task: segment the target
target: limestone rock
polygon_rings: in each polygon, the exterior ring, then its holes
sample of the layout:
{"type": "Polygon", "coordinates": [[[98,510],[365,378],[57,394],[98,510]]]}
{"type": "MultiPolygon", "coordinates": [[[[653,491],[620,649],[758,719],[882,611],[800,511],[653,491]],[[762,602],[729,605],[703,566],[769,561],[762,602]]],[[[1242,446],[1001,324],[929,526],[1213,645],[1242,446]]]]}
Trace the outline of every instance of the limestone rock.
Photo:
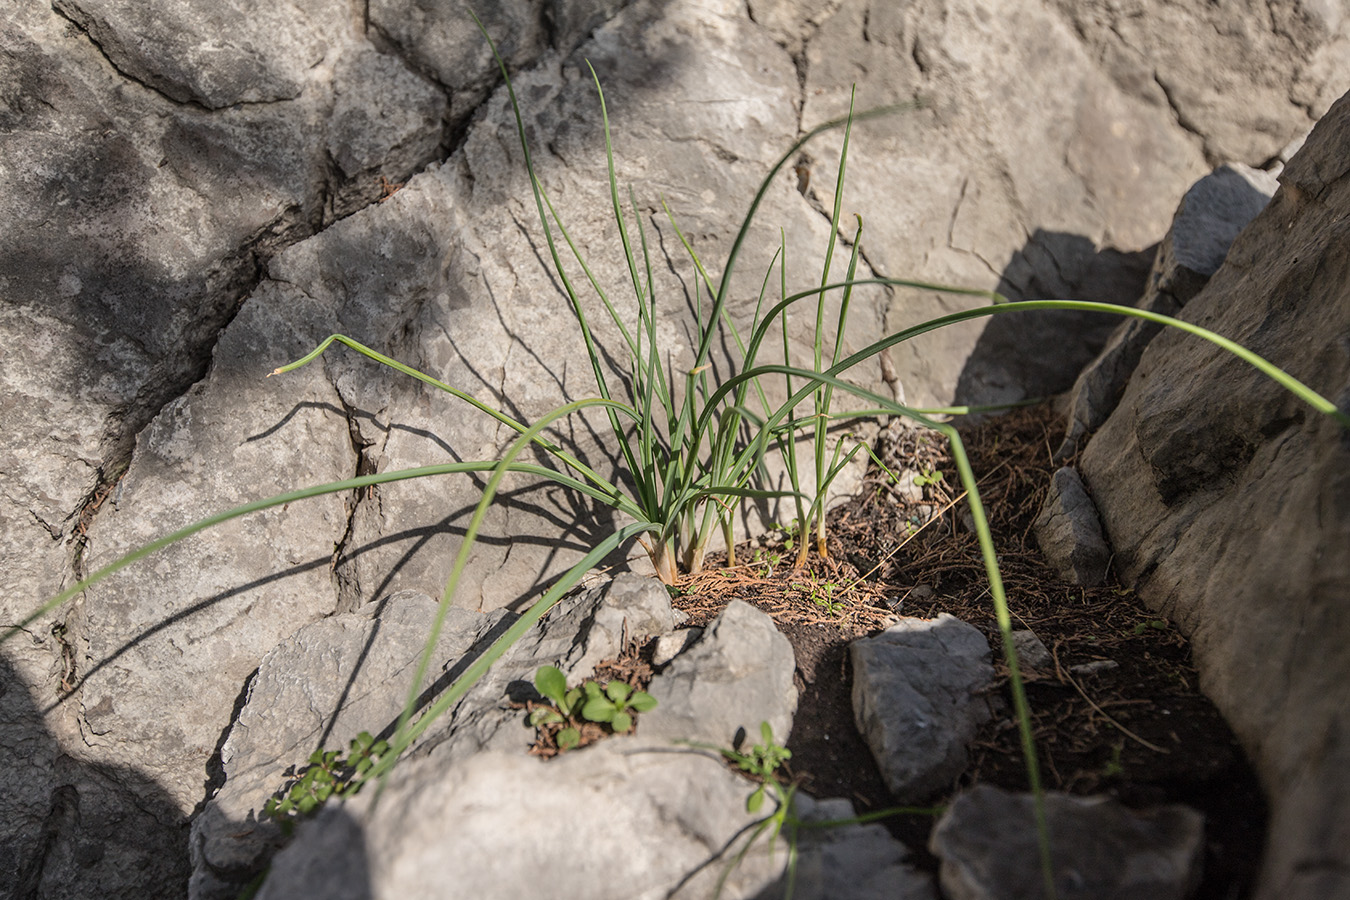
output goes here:
{"type": "MultiPolygon", "coordinates": [[[[1137,813],[1108,798],[1081,798],[1051,791],[1045,798],[1056,894],[1061,900],[1185,900],[1198,884],[1204,849],[1202,815],[1180,804],[1137,813]]],[[[944,894],[953,900],[1017,900],[1043,896],[1044,888],[1031,795],[1011,793],[982,784],[957,797],[935,826],[929,848],[941,860],[940,881],[944,894]]]]}
{"type": "Polygon", "coordinates": [[[790,644],[765,613],[741,601],[732,601],[691,648],[678,655],[654,680],[647,691],[659,701],[657,708],[643,717],[643,736],[650,739],[688,740],[730,747],[739,735],[757,741],[762,722],[768,722],[777,740],[786,742],[797,703],[797,691],[792,679],[796,661],[790,644]]]}
{"type": "MultiPolygon", "coordinates": [[[[1164,332],[1151,343],[1116,410],[1090,442],[1079,466],[1097,504],[1120,573],[1145,602],[1190,635],[1202,686],[1229,720],[1261,776],[1273,809],[1259,898],[1331,897],[1349,891],[1345,808],[1350,801],[1350,740],[1346,740],[1344,686],[1350,674],[1345,608],[1350,581],[1350,442],[1343,427],[1310,409],[1246,365],[1189,336],[1164,332]]],[[[1236,238],[1224,264],[1182,314],[1253,349],[1347,409],[1350,378],[1350,303],[1345,224],[1350,205],[1350,97],[1337,102],[1280,174],[1281,187],[1265,210],[1236,238]]]]}
{"type": "Polygon", "coordinates": [[[193,102],[213,111],[243,103],[264,103],[297,99],[308,80],[308,71],[324,59],[327,48],[325,30],[337,31],[345,17],[342,5],[331,0],[302,0],[300,6],[284,1],[258,8],[240,4],[201,5],[182,2],[165,2],[152,5],[126,0],[60,0],[55,7],[84,30],[119,71],[181,103],[193,102]]]}
{"type": "Polygon", "coordinates": [[[641,644],[674,628],[675,618],[666,589],[656,580],[626,573],[565,598],[540,622],[511,647],[470,691],[444,722],[429,729],[421,741],[425,746],[448,745],[444,752],[448,759],[462,759],[489,748],[523,753],[533,741],[533,731],[522,726],[523,714],[511,702],[538,698],[532,683],[539,666],[557,665],[573,685],[590,675],[597,663],[620,656],[627,642],[641,644]]]}
{"type": "MultiPolygon", "coordinates": [[[[550,760],[492,750],[449,765],[436,754],[399,766],[375,805],[373,792],[364,792],[351,802],[331,805],[299,830],[296,841],[276,857],[270,874],[257,896],[261,900],[312,896],[340,900],[393,900],[412,896],[429,900],[532,900],[541,894],[611,900],[668,897],[696,900],[712,896],[719,876],[732,862],[727,844],[755,819],[744,808],[751,786],[710,754],[671,751],[667,743],[652,744],[638,737],[609,739],[550,760]]],[[[787,860],[787,848],[762,838],[723,885],[723,898],[751,898],[778,878],[787,860]]]]}
{"type": "MultiPolygon", "coordinates": [[[[0,435],[0,618],[14,622],[97,563],[219,506],[358,473],[499,454],[512,433],[447,397],[341,350],[284,379],[259,379],[339,330],[529,420],[596,387],[578,355],[574,318],[546,265],[510,112],[489,54],[457,2],[295,0],[204,5],[171,0],[20,0],[0,10],[0,223],[0,339],[5,428],[0,435]]],[[[762,177],[803,129],[844,112],[856,82],[860,107],[923,97],[924,107],[855,128],[843,211],[866,217],[862,271],[1001,290],[1013,297],[1076,295],[1133,301],[1145,276],[1138,254],[1158,240],[1183,190],[1219,158],[1260,166],[1343,91],[1348,23],[1324,2],[1285,12],[1173,2],[1137,17],[1101,4],[928,0],[902,5],[855,0],[744,4],[730,0],[510,0],[483,10],[513,69],[540,178],[607,291],[630,278],[616,247],[589,59],[606,87],[621,189],[631,184],[657,256],[674,261],[676,277],[658,286],[657,339],[675,372],[689,365],[692,281],[657,198],[665,198],[705,263],[722,258],[762,177]]],[[[0,770],[0,793],[24,807],[0,826],[14,871],[39,880],[52,897],[180,895],[187,857],[159,864],[219,779],[217,753],[248,678],[268,651],[306,625],[409,589],[438,594],[478,494],[472,478],[446,478],[291,504],[145,561],[34,626],[3,651],[16,676],[13,766],[0,770]]],[[[973,323],[895,348],[890,377],[871,364],[853,373],[863,386],[903,385],[913,403],[1012,399],[1063,389],[1106,337],[1072,318],[1046,323],[1003,316],[999,328],[973,323]]],[[[517,610],[614,525],[609,513],[555,489],[515,480],[487,520],[457,604],[517,610]]],[[[833,198],[837,135],[810,144],[768,188],[732,284],[732,321],[748,326],[764,274],[785,233],[795,281],[819,272],[833,198]]],[[[846,351],[934,314],[983,302],[922,291],[856,290],[846,351]]],[[[598,471],[614,473],[614,448],[593,438],[594,419],[563,424],[598,471]]],[[[793,353],[809,352],[810,315],[792,322],[793,353]]],[[[597,338],[614,354],[622,338],[601,321],[597,338]]]]}
{"type": "MultiPolygon", "coordinates": [[[[250,683],[244,705],[221,750],[225,783],[193,822],[191,848],[194,871],[188,895],[196,900],[231,900],[266,867],[272,853],[282,844],[280,827],[260,815],[266,799],[283,786],[282,772],[289,766],[301,766],[314,749],[345,748],[362,731],[389,735],[403,709],[423,647],[436,616],[437,605],[429,596],[407,593],[389,598],[376,618],[374,605],[361,611],[328,618],[305,627],[266,656],[250,683]]],[[[423,688],[443,687],[510,622],[503,610],[487,615],[450,608],[423,688]]]]}
{"type": "MultiPolygon", "coordinates": [[[[1239,231],[1264,208],[1276,187],[1274,175],[1233,163],[1219,168],[1189,188],[1155,257],[1145,293],[1135,306],[1172,317],[1199,291],[1220,266],[1239,231]]],[[[1092,432],[1099,428],[1115,407],[1146,346],[1163,326],[1131,317],[1119,323],[1103,351],[1079,374],[1073,390],[1069,426],[1063,443],[1054,458],[1062,463],[1075,455],[1092,432]]]]}
{"type": "MultiPolygon", "coordinates": [[[[541,882],[560,895],[596,897],[708,897],[735,853],[728,848],[755,819],[744,807],[753,786],[730,772],[717,754],[672,747],[673,740],[730,746],[738,726],[768,721],[785,737],[796,701],[791,650],[764,613],[735,602],[709,625],[701,642],[677,658],[648,688],[660,705],[641,716],[635,736],[617,736],[545,762],[524,752],[529,733],[523,726],[523,712],[502,706],[514,683],[537,662],[582,647],[589,636],[605,641],[605,628],[583,625],[578,610],[600,624],[609,608],[634,612],[644,583],[669,604],[664,590],[650,581],[629,578],[608,587],[616,602],[595,598],[607,588],[583,593],[526,638],[462,701],[452,723],[393,772],[377,804],[369,791],[348,803],[332,805],[300,829],[297,841],[277,856],[259,897],[323,896],[334,898],[525,898],[538,896],[541,882]],[[500,865],[506,841],[516,863],[500,865]]],[[[786,850],[765,836],[727,878],[723,896],[754,897],[781,876],[786,850]]],[[[641,622],[632,618],[628,634],[643,634],[641,622]]]]}
{"type": "Polygon", "coordinates": [[[991,714],[981,692],[993,679],[989,647],[982,633],[945,612],[932,620],[906,618],[880,634],[850,644],[854,682],[852,699],[856,725],[867,743],[892,794],[902,803],[919,802],[945,788],[966,767],[968,743],[991,714]]]}
{"type": "Polygon", "coordinates": [[[1104,582],[1111,556],[1110,550],[1103,537],[1096,509],[1076,470],[1064,466],[1055,472],[1041,511],[1034,524],[1037,541],[1050,564],[1056,568],[1064,581],[1086,587],[1096,587],[1104,582]]]}

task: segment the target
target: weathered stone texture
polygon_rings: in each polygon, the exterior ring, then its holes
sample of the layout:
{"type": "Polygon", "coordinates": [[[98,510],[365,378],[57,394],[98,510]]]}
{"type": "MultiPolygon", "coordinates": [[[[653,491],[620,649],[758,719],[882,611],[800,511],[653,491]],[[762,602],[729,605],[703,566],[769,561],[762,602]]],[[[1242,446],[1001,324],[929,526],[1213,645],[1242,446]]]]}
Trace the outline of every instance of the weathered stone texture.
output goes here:
{"type": "MultiPolygon", "coordinates": [[[[1150,344],[1116,411],[1089,444],[1080,464],[1103,518],[1118,570],[1144,600],[1190,633],[1203,684],[1251,754],[1271,799],[1273,817],[1260,897],[1311,898],[1345,893],[1349,754],[1343,697],[1348,670],[1350,569],[1350,441],[1341,425],[1312,410],[1246,364],[1180,333],[1163,333],[1150,344]]],[[[1280,176],[1281,187],[1265,211],[1236,239],[1222,267],[1182,315],[1243,343],[1345,408],[1350,401],[1350,249],[1346,218],[1350,196],[1350,98],[1334,106],[1280,176]]]]}

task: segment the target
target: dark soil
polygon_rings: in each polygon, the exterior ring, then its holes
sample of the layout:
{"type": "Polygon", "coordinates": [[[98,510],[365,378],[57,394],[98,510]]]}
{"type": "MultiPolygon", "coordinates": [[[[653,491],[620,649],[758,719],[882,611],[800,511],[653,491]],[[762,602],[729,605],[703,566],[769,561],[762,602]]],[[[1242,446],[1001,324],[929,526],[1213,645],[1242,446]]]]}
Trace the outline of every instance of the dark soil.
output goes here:
{"type": "MultiPolygon", "coordinates": [[[[1016,628],[1031,628],[1053,654],[1052,664],[1024,671],[1044,786],[1077,794],[1108,794],[1133,807],[1176,801],[1205,813],[1207,840],[1202,900],[1236,900],[1250,895],[1264,840],[1267,811],[1256,779],[1225,722],[1199,689],[1187,641],[1171,624],[1145,608],[1129,589],[1112,582],[1096,590],[1068,586],[1044,563],[1031,530],[1055,467],[1049,458],[1064,428],[1047,406],[1000,416],[963,435],[990,522],[1016,628]],[[1094,661],[1108,666],[1090,674],[1072,674],[1069,668],[1094,661]]],[[[1023,791],[1029,783],[1011,706],[993,607],[975,534],[963,525],[957,473],[938,434],[893,427],[884,434],[878,453],[893,471],[943,472],[943,477],[923,487],[924,498],[900,499],[887,474],[876,469],[858,496],[830,516],[827,560],[813,550],[804,569],[793,569],[797,547],[783,531],[737,549],[737,567],[715,558],[702,574],[684,579],[676,605],[690,614],[692,626],[708,621],[735,597],[768,611],[795,648],[801,697],[790,741],[790,774],[813,796],[850,798],[859,813],[896,806],[853,722],[848,642],[883,629],[895,614],[930,618],[947,611],[986,632],[1000,677],[990,696],[998,713],[976,740],[967,771],[931,804],[941,806],[961,789],[980,782],[1023,791]]],[[[937,868],[926,848],[932,815],[903,815],[883,820],[913,850],[915,862],[937,868]]]]}

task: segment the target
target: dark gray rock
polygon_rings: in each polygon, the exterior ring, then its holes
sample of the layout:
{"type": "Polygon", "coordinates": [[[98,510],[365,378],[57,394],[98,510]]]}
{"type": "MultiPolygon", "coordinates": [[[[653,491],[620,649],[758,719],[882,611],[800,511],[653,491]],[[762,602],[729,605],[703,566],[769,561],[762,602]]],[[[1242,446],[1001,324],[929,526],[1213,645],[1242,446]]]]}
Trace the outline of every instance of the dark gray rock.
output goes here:
{"type": "MultiPolygon", "coordinates": [[[[1115,568],[1146,604],[1190,635],[1202,686],[1223,712],[1252,759],[1270,798],[1272,817],[1259,897],[1298,900],[1350,893],[1350,837],[1343,812],[1350,804],[1350,750],[1343,697],[1350,666],[1346,600],[1350,593],[1350,443],[1342,426],[1312,411],[1247,365],[1192,337],[1167,331],[1152,341],[1116,410],[1092,439],[1079,462],[1115,553],[1115,568]]],[[[1235,240],[1222,267],[1182,314],[1252,348],[1346,408],[1350,375],[1350,286],[1345,226],[1350,205],[1350,97],[1334,106],[1280,175],[1281,188],[1264,211],[1235,240]]]]}
{"type": "MultiPolygon", "coordinates": [[[[1157,250],[1145,293],[1134,306],[1172,317],[1197,293],[1220,267],[1235,237],[1267,204],[1276,187],[1274,175],[1236,163],[1220,167],[1191,187],[1183,198],[1166,236],[1157,250]]],[[[1079,374],[1070,399],[1070,421],[1064,441],[1054,456],[1057,462],[1067,461],[1077,453],[1090,434],[1100,427],[1115,407],[1148,342],[1152,340],[1163,326],[1131,317],[1120,323],[1099,355],[1079,374]]]]}
{"type": "Polygon", "coordinates": [[[1023,668],[1048,669],[1053,665],[1054,660],[1052,654],[1039,637],[1032,630],[1014,630],[1011,635],[1018,658],[1019,663],[1023,668]]]}
{"type": "Polygon", "coordinates": [[[906,618],[880,634],[849,645],[854,679],[852,698],[856,725],[867,743],[892,794],[901,803],[919,802],[950,786],[951,780],[966,768],[967,746],[979,726],[991,716],[983,692],[993,679],[989,647],[983,635],[973,627],[945,613],[932,620],[906,618]]]}
{"type": "Polygon", "coordinates": [[[1057,570],[1064,581],[1085,587],[1096,587],[1104,582],[1110,562],[1110,549],[1104,540],[1096,509],[1076,470],[1064,466],[1056,471],[1041,510],[1034,524],[1037,541],[1048,562],[1057,570]]]}
{"type": "MultiPolygon", "coordinates": [[[[1203,816],[1188,807],[1175,804],[1137,813],[1108,798],[1084,798],[1051,792],[1045,798],[1056,894],[1060,900],[1185,900],[1199,883],[1204,849],[1203,816]]],[[[930,849],[941,860],[940,881],[945,896],[953,900],[1027,900],[1044,896],[1044,885],[1031,795],[1010,793],[984,784],[959,795],[939,820],[930,839],[930,849]]]]}

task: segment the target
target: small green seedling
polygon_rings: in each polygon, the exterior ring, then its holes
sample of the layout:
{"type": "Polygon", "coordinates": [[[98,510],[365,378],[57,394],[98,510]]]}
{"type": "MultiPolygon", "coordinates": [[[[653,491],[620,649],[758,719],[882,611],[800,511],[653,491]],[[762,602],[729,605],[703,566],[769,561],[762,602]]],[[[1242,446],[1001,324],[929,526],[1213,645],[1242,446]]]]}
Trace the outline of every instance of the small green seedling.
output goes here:
{"type": "Polygon", "coordinates": [[[759,577],[766,579],[771,578],[775,570],[782,561],[782,555],[775,552],[770,552],[766,553],[763,549],[758,549],[755,554],[752,561],[759,566],[759,577]]]}
{"type": "Polygon", "coordinates": [[[657,700],[646,692],[633,690],[631,686],[621,681],[611,681],[603,689],[594,681],[585,683],[586,702],[582,709],[582,716],[592,722],[608,723],[616,733],[625,733],[632,729],[632,712],[644,712],[657,706],[657,700]]]}
{"type": "Polygon", "coordinates": [[[832,582],[825,583],[803,584],[796,584],[798,588],[808,592],[813,602],[831,617],[838,616],[843,612],[844,602],[833,598],[833,594],[838,585],[832,582]]]}
{"type": "Polygon", "coordinates": [[[1114,743],[1110,756],[1103,769],[1103,775],[1107,778],[1118,778],[1124,775],[1124,768],[1121,761],[1121,756],[1123,751],[1124,741],[1114,743]]]}
{"type": "Polygon", "coordinates": [[[354,794],[359,789],[362,777],[389,751],[389,744],[383,740],[376,741],[369,732],[362,732],[351,742],[349,755],[344,759],[337,750],[317,750],[309,757],[308,764],[290,786],[264,803],[263,814],[279,823],[285,833],[289,835],[298,819],[311,814],[332,796],[348,793],[354,794]]]}
{"type": "Polygon", "coordinates": [[[913,483],[919,487],[935,486],[944,481],[944,474],[939,470],[929,467],[924,472],[913,475],[913,483]]]}
{"type": "Polygon", "coordinates": [[[557,733],[556,739],[559,750],[564,751],[575,746],[580,741],[580,733],[574,722],[579,714],[583,691],[579,688],[567,689],[565,675],[555,666],[543,666],[538,669],[534,681],[535,686],[539,693],[553,703],[553,707],[541,707],[534,710],[528,719],[533,727],[564,722],[570,723],[557,733]]]}
{"type": "Polygon", "coordinates": [[[566,726],[560,730],[555,738],[560,751],[567,751],[580,742],[580,720],[608,724],[615,733],[626,733],[633,728],[633,712],[645,712],[657,706],[657,700],[646,692],[633,690],[628,684],[613,680],[603,687],[595,681],[586,682],[582,687],[567,689],[565,675],[555,666],[544,666],[537,670],[534,684],[540,694],[552,702],[554,706],[536,708],[529,717],[530,724],[535,727],[566,722],[566,726]]]}
{"type": "Polygon", "coordinates": [[[1141,636],[1149,629],[1163,631],[1167,630],[1169,626],[1167,620],[1155,619],[1149,620],[1136,623],[1133,627],[1132,632],[1135,636],[1141,636]]]}
{"type": "Polygon", "coordinates": [[[761,783],[746,801],[747,812],[755,813],[762,807],[767,790],[771,785],[781,795],[782,789],[776,774],[779,767],[792,756],[791,751],[775,742],[769,722],[761,722],[761,735],[763,743],[754,745],[746,752],[724,748],[717,749],[727,760],[735,763],[742,771],[761,779],[761,783]]]}

